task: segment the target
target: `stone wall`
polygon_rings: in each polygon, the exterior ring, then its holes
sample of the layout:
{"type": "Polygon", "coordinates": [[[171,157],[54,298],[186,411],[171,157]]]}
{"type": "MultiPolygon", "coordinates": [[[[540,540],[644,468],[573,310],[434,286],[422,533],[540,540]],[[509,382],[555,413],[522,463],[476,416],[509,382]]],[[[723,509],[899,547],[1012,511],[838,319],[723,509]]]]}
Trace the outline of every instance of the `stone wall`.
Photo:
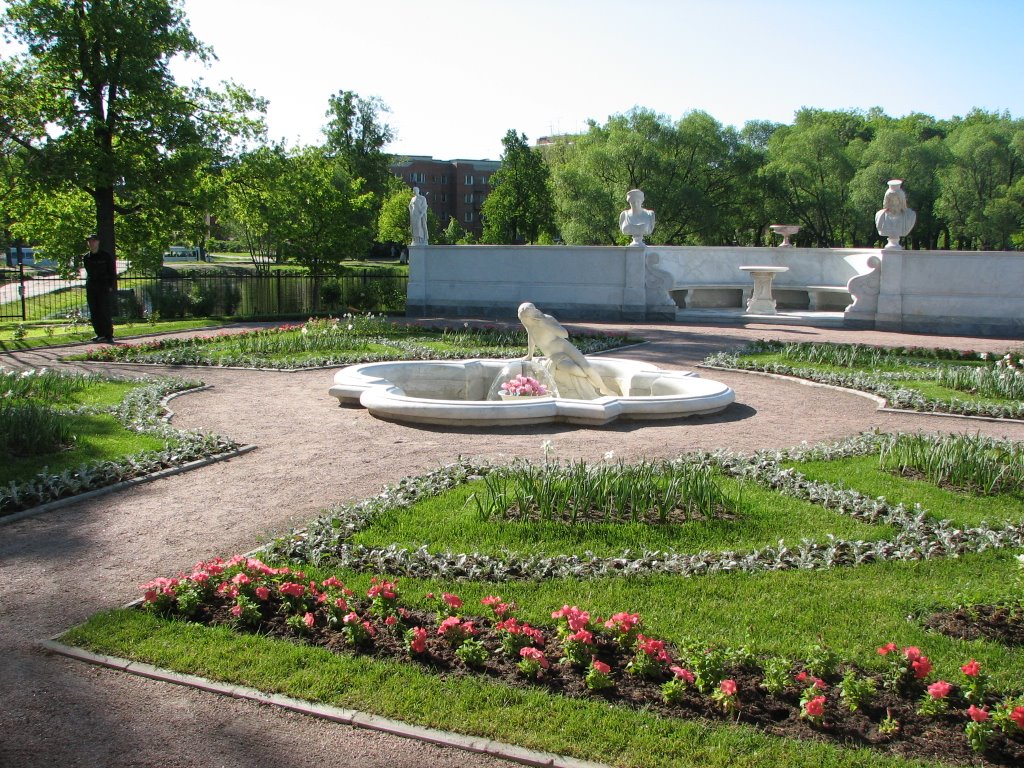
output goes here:
{"type": "MultiPolygon", "coordinates": [[[[543,310],[565,320],[673,320],[682,286],[705,285],[745,286],[751,279],[738,268],[751,265],[788,266],[774,283],[781,297],[799,304],[802,286],[846,286],[850,278],[870,273],[869,258],[881,257],[876,310],[874,298],[859,302],[862,311],[844,313],[850,326],[918,332],[1024,336],[1024,255],[1011,252],[976,252],[834,249],[710,247],[444,246],[410,247],[409,315],[514,318],[519,303],[530,300],[543,310]]],[[[723,290],[722,299],[740,307],[740,287],[723,290]]]]}

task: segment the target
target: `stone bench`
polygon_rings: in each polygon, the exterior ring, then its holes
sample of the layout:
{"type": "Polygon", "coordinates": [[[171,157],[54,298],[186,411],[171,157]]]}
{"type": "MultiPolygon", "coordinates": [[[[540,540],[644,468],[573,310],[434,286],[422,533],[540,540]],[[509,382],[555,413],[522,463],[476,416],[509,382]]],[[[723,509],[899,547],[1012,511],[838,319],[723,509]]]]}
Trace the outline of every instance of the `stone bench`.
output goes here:
{"type": "MultiPolygon", "coordinates": [[[[753,282],[724,282],[720,283],[686,283],[674,285],[669,291],[678,306],[684,309],[707,308],[745,308],[753,292],[753,282]]],[[[793,285],[776,283],[773,287],[773,294],[780,307],[800,309],[806,308],[810,311],[841,311],[853,301],[847,286],[829,285],[793,285]]]]}

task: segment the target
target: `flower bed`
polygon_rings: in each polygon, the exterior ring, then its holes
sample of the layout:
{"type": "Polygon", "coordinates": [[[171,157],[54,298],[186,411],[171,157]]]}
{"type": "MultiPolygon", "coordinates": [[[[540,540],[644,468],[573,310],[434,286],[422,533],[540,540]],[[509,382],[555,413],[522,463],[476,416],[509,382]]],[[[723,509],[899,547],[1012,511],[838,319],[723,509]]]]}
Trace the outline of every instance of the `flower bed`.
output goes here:
{"type": "Polygon", "coordinates": [[[510,685],[539,687],[565,696],[598,698],[610,704],[654,711],[666,717],[730,719],[784,736],[832,741],[906,756],[962,764],[1019,765],[1024,759],[1024,696],[1005,697],[987,689],[984,671],[974,659],[965,659],[957,680],[937,680],[924,649],[885,643],[877,649],[888,665],[882,674],[868,674],[836,658],[827,647],[816,645],[803,660],[759,657],[749,650],[693,645],[681,649],[645,634],[641,616],[624,611],[603,619],[569,604],[552,613],[555,626],[531,626],[516,617],[517,608],[493,594],[481,600],[487,615],[472,615],[456,594],[426,595],[434,610],[405,606],[397,582],[375,578],[364,596],[357,596],[334,576],[315,582],[290,567],[271,567],[255,558],[237,557],[198,563],[192,572],[173,579],[159,578],[143,586],[145,608],[160,614],[321,646],[336,652],[406,660],[436,674],[483,675],[510,685]]]}

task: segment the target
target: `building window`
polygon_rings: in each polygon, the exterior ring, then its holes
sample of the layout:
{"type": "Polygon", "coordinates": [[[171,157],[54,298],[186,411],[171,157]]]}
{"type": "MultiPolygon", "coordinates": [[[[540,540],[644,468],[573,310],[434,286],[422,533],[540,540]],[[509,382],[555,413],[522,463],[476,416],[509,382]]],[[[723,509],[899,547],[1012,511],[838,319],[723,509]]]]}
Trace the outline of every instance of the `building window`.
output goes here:
{"type": "Polygon", "coordinates": [[[469,193],[464,195],[464,203],[469,204],[473,203],[474,199],[474,195],[471,193],[469,193]]]}
{"type": "Polygon", "coordinates": [[[442,192],[440,195],[440,198],[441,202],[447,202],[447,194],[442,192]]]}
{"type": "Polygon", "coordinates": [[[421,172],[414,172],[410,174],[411,182],[416,183],[425,183],[425,174],[421,172]]]}
{"type": "Polygon", "coordinates": [[[441,184],[447,184],[448,182],[447,175],[442,175],[441,178],[441,184]]]}
{"type": "Polygon", "coordinates": [[[468,185],[473,185],[474,183],[474,176],[472,175],[466,175],[465,178],[465,184],[468,185]]]}
{"type": "Polygon", "coordinates": [[[464,220],[467,224],[473,222],[473,213],[470,211],[466,211],[464,215],[464,220]]]}
{"type": "Polygon", "coordinates": [[[481,184],[485,186],[488,184],[488,177],[486,176],[482,176],[481,179],[481,184]]]}

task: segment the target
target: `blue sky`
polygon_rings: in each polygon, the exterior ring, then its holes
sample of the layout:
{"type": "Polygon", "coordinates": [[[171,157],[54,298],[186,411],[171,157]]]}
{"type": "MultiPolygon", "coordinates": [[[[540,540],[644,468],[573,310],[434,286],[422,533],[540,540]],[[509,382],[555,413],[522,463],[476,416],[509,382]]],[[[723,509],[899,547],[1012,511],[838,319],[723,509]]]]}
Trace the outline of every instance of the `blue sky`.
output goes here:
{"type": "Polygon", "coordinates": [[[1024,0],[647,0],[640,2],[597,0],[388,0],[356,3],[318,0],[184,0],[194,34],[213,48],[219,59],[208,71],[185,66],[176,69],[181,80],[201,75],[210,85],[230,77],[268,99],[270,137],[290,144],[319,142],[329,95],[343,89],[382,99],[392,110],[386,118],[399,134],[390,151],[444,158],[499,158],[502,137],[509,128],[525,133],[531,142],[546,134],[581,130],[589,117],[601,122],[638,104],[675,119],[692,110],[704,110],[724,124],[740,127],[749,119],[766,119],[788,124],[799,107],[882,109],[894,117],[917,111],[943,118],[966,114],[973,106],[1024,116],[1024,90],[1019,84],[1024,62],[1024,0]]]}

